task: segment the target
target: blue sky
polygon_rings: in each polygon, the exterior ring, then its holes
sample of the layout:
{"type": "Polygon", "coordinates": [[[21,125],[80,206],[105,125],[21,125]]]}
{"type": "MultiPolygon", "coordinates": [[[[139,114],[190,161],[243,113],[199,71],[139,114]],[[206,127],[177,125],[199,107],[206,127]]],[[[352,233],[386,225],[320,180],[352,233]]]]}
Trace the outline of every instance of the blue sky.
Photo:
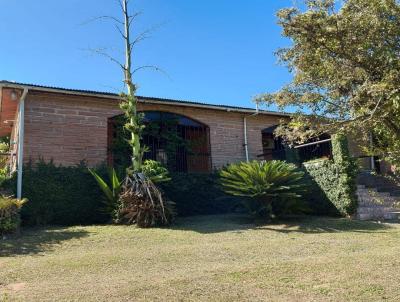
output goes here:
{"type": "MultiPolygon", "coordinates": [[[[133,59],[136,66],[145,65],[159,65],[169,76],[152,71],[143,71],[136,75],[140,95],[207,102],[208,103],[253,107],[252,98],[258,93],[275,91],[292,79],[286,68],[278,65],[273,52],[289,43],[280,36],[281,29],[276,23],[276,10],[292,5],[292,0],[131,0],[132,8],[144,12],[133,27],[139,32],[153,26],[161,25],[150,37],[136,48],[133,59]]],[[[80,25],[86,21],[97,16],[108,15],[119,17],[120,11],[115,0],[0,0],[0,79],[70,88],[120,92],[122,88],[122,74],[117,65],[102,57],[92,54],[87,48],[111,47],[114,56],[122,58],[122,40],[111,23],[103,21],[80,25]]]]}

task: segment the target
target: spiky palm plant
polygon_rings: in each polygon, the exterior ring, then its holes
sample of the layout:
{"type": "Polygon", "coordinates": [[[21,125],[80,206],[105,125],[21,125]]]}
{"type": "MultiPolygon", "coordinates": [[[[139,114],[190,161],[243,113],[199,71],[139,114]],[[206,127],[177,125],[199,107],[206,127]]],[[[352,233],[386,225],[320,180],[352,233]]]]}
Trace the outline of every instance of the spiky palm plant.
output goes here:
{"type": "Polygon", "coordinates": [[[108,170],[109,182],[108,184],[94,169],[89,169],[89,171],[95,179],[101,189],[105,195],[107,199],[106,206],[105,210],[110,213],[114,220],[115,219],[118,203],[119,197],[122,187],[122,182],[120,181],[114,168],[109,168],[108,170]]]}
{"type": "Polygon", "coordinates": [[[295,199],[301,197],[301,193],[304,189],[304,184],[303,179],[304,173],[298,170],[296,166],[282,161],[277,161],[259,161],[243,162],[229,165],[220,172],[221,183],[225,192],[237,196],[247,197],[247,207],[253,214],[257,214],[263,216],[271,216],[273,211],[272,206],[274,202],[295,199]]]}

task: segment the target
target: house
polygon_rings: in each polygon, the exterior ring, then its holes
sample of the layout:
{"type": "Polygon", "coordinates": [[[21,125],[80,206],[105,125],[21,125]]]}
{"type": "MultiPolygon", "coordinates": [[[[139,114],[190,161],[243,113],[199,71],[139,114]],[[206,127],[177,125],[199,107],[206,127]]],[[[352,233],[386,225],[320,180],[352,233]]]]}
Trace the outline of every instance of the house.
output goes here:
{"type": "MultiPolygon", "coordinates": [[[[0,136],[12,135],[14,162],[18,161],[18,144],[21,148],[24,162],[41,158],[47,161],[52,159],[56,164],[67,165],[75,165],[84,159],[91,166],[110,160],[110,146],[115,125],[114,119],[122,114],[119,108],[119,94],[69,89],[0,81],[0,97],[1,101],[0,122],[0,136]],[[18,140],[23,136],[23,143],[18,140]]],[[[203,103],[146,97],[139,97],[138,109],[150,120],[164,120],[173,119],[178,120],[181,133],[189,140],[201,137],[202,146],[196,148],[202,151],[194,155],[187,154],[177,169],[190,172],[203,172],[222,167],[229,163],[260,158],[265,153],[263,147],[263,130],[278,124],[281,119],[289,119],[289,114],[222,105],[212,105],[203,103]]],[[[147,138],[152,159],[163,158],[161,143],[147,138]]]]}
{"type": "MultiPolygon", "coordinates": [[[[113,163],[114,157],[112,146],[118,129],[123,127],[117,122],[122,113],[119,107],[120,95],[111,93],[50,87],[4,81],[0,81],[0,136],[11,136],[11,164],[13,169],[22,168],[21,162],[36,161],[42,157],[45,161],[53,160],[55,164],[70,166],[85,160],[89,166],[95,166],[104,162],[113,163]]],[[[158,123],[160,132],[168,128],[168,121],[174,121],[175,133],[184,140],[193,143],[190,151],[184,147],[175,147],[176,152],[172,156],[167,152],[170,142],[162,136],[145,135],[143,141],[149,148],[144,157],[168,163],[174,162],[173,169],[182,172],[208,172],[220,168],[229,163],[257,159],[285,159],[285,154],[282,142],[272,134],[279,121],[290,119],[290,114],[223,105],[214,105],[196,102],[146,97],[139,97],[138,110],[144,113],[146,122],[158,123]]],[[[330,156],[330,141],[319,144],[310,144],[299,153],[305,161],[313,157],[330,156]]],[[[353,146],[353,156],[360,152],[353,146]]],[[[368,158],[365,163],[368,167],[368,158]]],[[[22,178],[22,169],[19,174],[22,178]]]]}

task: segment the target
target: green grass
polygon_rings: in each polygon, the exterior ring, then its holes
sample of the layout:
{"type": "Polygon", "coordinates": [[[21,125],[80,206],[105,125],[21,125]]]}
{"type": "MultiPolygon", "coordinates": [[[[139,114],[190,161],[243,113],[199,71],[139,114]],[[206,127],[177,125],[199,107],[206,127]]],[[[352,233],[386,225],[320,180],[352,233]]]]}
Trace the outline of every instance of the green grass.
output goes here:
{"type": "Polygon", "coordinates": [[[346,219],[308,218],[293,220],[262,226],[255,225],[245,217],[228,215],[224,216],[208,216],[180,219],[174,227],[162,229],[141,229],[123,226],[96,226],[26,230],[20,238],[0,241],[0,301],[116,301],[236,301],[400,301],[400,225],[352,221],[346,219]]]}

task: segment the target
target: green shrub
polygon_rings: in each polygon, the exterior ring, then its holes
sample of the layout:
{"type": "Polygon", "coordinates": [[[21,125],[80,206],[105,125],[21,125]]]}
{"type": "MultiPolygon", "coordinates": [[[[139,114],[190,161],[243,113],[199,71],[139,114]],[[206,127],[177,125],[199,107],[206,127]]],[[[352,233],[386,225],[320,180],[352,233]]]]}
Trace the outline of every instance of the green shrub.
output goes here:
{"type": "Polygon", "coordinates": [[[218,182],[219,181],[218,174],[214,173],[207,174],[205,173],[173,173],[170,175],[171,181],[159,184],[160,186],[168,198],[172,200],[175,204],[176,211],[179,216],[207,215],[228,213],[238,209],[240,206],[242,198],[235,197],[224,193],[218,182]]]}
{"type": "Polygon", "coordinates": [[[356,178],[358,171],[356,161],[352,159],[349,153],[346,136],[336,135],[332,137],[332,148],[333,160],[316,160],[304,163],[303,165],[311,183],[312,187],[307,197],[311,199],[309,201],[312,209],[318,214],[331,214],[338,213],[344,216],[352,215],[357,210],[356,183],[356,178]]]}
{"type": "Polygon", "coordinates": [[[15,232],[18,228],[20,223],[20,217],[19,212],[22,206],[25,204],[26,200],[19,200],[9,197],[0,196],[0,235],[2,235],[15,232]]]}
{"type": "Polygon", "coordinates": [[[304,185],[303,180],[304,172],[298,170],[297,166],[281,161],[254,161],[248,162],[243,162],[235,164],[231,164],[220,172],[221,182],[225,192],[237,196],[248,197],[246,204],[251,213],[267,218],[277,214],[284,214],[286,205],[296,205],[295,199],[299,198],[304,190],[304,185]]]}
{"type": "Polygon", "coordinates": [[[8,166],[9,160],[9,156],[7,155],[10,151],[10,140],[9,136],[4,136],[6,137],[0,137],[0,153],[4,155],[0,155],[0,185],[8,179],[9,179],[10,175],[9,164],[8,166]]]}
{"type": "MultiPolygon", "coordinates": [[[[42,160],[35,164],[30,163],[24,166],[23,183],[23,196],[30,201],[22,208],[21,213],[22,223],[29,225],[68,225],[87,224],[104,223],[111,219],[105,210],[104,197],[103,193],[83,162],[77,166],[71,167],[56,166],[52,162],[46,163],[42,160]]],[[[16,186],[16,175],[5,185],[9,188],[15,190],[16,186]]],[[[100,168],[97,171],[103,178],[107,172],[105,168],[100,168]]]]}
{"type": "Polygon", "coordinates": [[[143,163],[142,168],[142,172],[153,182],[158,184],[163,182],[167,182],[171,180],[169,176],[169,171],[160,162],[153,160],[145,160],[143,163]]]}

